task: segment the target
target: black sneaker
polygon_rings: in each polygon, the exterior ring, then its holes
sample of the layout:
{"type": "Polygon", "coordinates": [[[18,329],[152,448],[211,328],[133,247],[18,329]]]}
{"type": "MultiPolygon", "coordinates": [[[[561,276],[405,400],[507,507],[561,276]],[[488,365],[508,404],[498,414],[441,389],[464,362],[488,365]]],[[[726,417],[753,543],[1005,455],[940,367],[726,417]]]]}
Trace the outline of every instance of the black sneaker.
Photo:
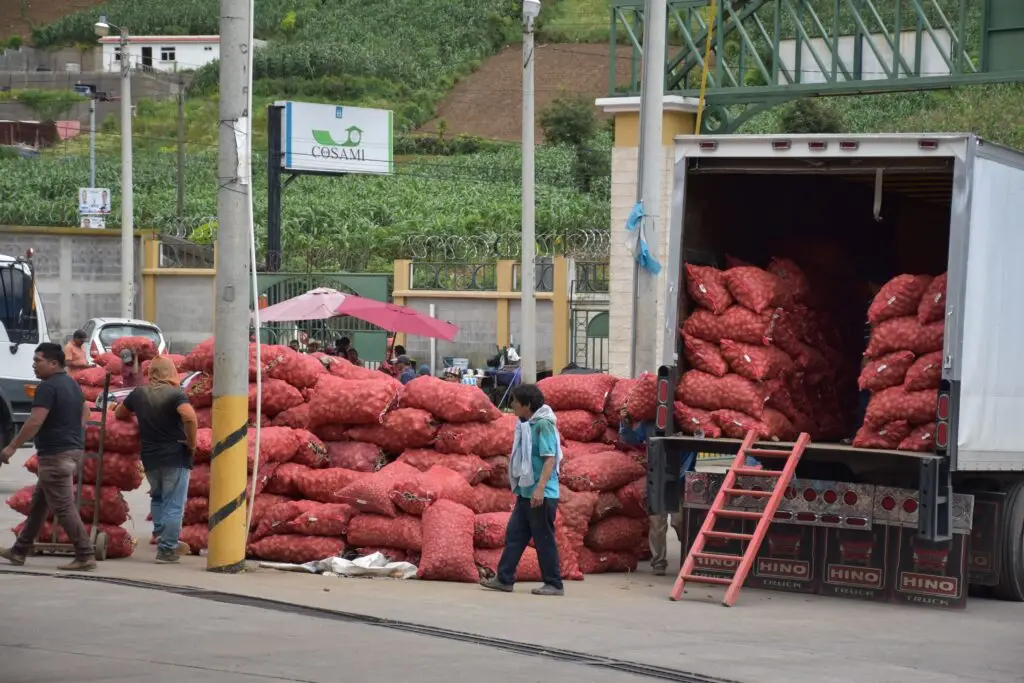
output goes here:
{"type": "Polygon", "coordinates": [[[564,596],[564,590],[551,585],[546,584],[541,587],[532,590],[531,593],[538,596],[564,596]]]}
{"type": "Polygon", "coordinates": [[[158,550],[155,561],[158,564],[171,564],[180,562],[180,557],[175,550],[170,551],[158,550]]]}
{"type": "Polygon", "coordinates": [[[496,576],[482,581],[479,584],[486,589],[502,592],[513,592],[514,586],[501,583],[496,576]]]}

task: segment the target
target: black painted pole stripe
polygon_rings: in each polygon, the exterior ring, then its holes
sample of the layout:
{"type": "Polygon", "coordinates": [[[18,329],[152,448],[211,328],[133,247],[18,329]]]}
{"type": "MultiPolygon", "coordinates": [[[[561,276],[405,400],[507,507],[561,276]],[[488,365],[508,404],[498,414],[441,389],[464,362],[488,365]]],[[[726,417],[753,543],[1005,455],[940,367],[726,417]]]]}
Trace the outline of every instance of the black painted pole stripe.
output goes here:
{"type": "Polygon", "coordinates": [[[236,511],[245,503],[247,493],[244,489],[238,496],[209,516],[208,527],[209,531],[213,531],[216,526],[222,522],[229,516],[236,511]]]}
{"type": "Polygon", "coordinates": [[[231,433],[213,447],[210,459],[211,461],[230,448],[238,444],[248,434],[248,424],[243,424],[239,429],[231,433]]]}

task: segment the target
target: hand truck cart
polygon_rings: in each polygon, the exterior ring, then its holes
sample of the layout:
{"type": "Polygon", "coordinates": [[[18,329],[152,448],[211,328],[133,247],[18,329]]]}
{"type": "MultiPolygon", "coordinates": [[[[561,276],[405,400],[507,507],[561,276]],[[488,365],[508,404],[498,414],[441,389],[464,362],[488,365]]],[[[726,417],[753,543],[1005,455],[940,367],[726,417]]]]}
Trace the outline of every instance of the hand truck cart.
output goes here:
{"type": "MultiPolygon", "coordinates": [[[[99,527],[100,503],[100,495],[103,478],[103,458],[108,410],[108,403],[111,375],[108,371],[105,376],[102,396],[99,408],[91,404],[90,412],[100,412],[99,420],[90,419],[87,424],[100,427],[97,453],[86,452],[78,465],[76,473],[75,498],[75,509],[81,511],[83,497],[84,462],[89,458],[97,458],[96,473],[94,488],[94,497],[90,535],[97,561],[104,561],[107,555],[108,537],[99,527]]],[[[34,554],[65,555],[72,556],[76,553],[72,543],[57,543],[57,530],[58,522],[55,517],[50,524],[50,542],[42,542],[37,538],[34,548],[34,554]]]]}

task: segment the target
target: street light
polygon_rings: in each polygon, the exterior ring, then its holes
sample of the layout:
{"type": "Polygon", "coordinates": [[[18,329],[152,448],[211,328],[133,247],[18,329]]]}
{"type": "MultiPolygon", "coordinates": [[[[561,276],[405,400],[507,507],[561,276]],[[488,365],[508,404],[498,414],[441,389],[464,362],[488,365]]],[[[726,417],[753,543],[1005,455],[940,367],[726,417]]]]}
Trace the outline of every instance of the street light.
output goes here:
{"type": "Polygon", "coordinates": [[[121,94],[121,166],[122,182],[121,259],[121,305],[122,317],[134,318],[134,233],[133,210],[133,168],[130,55],[128,51],[129,35],[127,29],[108,23],[106,16],[102,14],[94,25],[95,34],[101,38],[108,36],[112,29],[118,31],[120,36],[121,94]]]}
{"type": "Polygon", "coordinates": [[[535,277],[535,163],[534,100],[534,22],[541,10],[541,0],[523,0],[523,77],[522,110],[522,152],[521,283],[520,350],[522,382],[532,383],[536,382],[537,354],[535,277]]]}

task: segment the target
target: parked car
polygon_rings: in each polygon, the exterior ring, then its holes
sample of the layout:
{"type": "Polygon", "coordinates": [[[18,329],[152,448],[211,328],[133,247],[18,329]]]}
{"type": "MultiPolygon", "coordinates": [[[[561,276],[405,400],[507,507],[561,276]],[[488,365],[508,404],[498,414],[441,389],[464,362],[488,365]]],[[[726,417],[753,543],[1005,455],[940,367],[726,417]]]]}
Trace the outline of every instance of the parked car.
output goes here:
{"type": "MultiPolygon", "coordinates": [[[[119,404],[124,401],[134,388],[117,388],[110,390],[107,394],[107,405],[111,406],[119,404]]],[[[187,390],[191,383],[203,374],[202,372],[191,372],[181,381],[180,385],[183,390],[187,390]]],[[[97,410],[102,410],[103,404],[103,396],[101,391],[94,404],[97,410]]]]}
{"type": "Polygon", "coordinates": [[[118,338],[133,336],[150,338],[156,344],[158,353],[165,353],[167,349],[167,344],[163,333],[156,324],[142,320],[122,318],[94,318],[88,322],[83,329],[87,335],[87,345],[89,356],[93,359],[111,350],[113,344],[118,338]]]}

